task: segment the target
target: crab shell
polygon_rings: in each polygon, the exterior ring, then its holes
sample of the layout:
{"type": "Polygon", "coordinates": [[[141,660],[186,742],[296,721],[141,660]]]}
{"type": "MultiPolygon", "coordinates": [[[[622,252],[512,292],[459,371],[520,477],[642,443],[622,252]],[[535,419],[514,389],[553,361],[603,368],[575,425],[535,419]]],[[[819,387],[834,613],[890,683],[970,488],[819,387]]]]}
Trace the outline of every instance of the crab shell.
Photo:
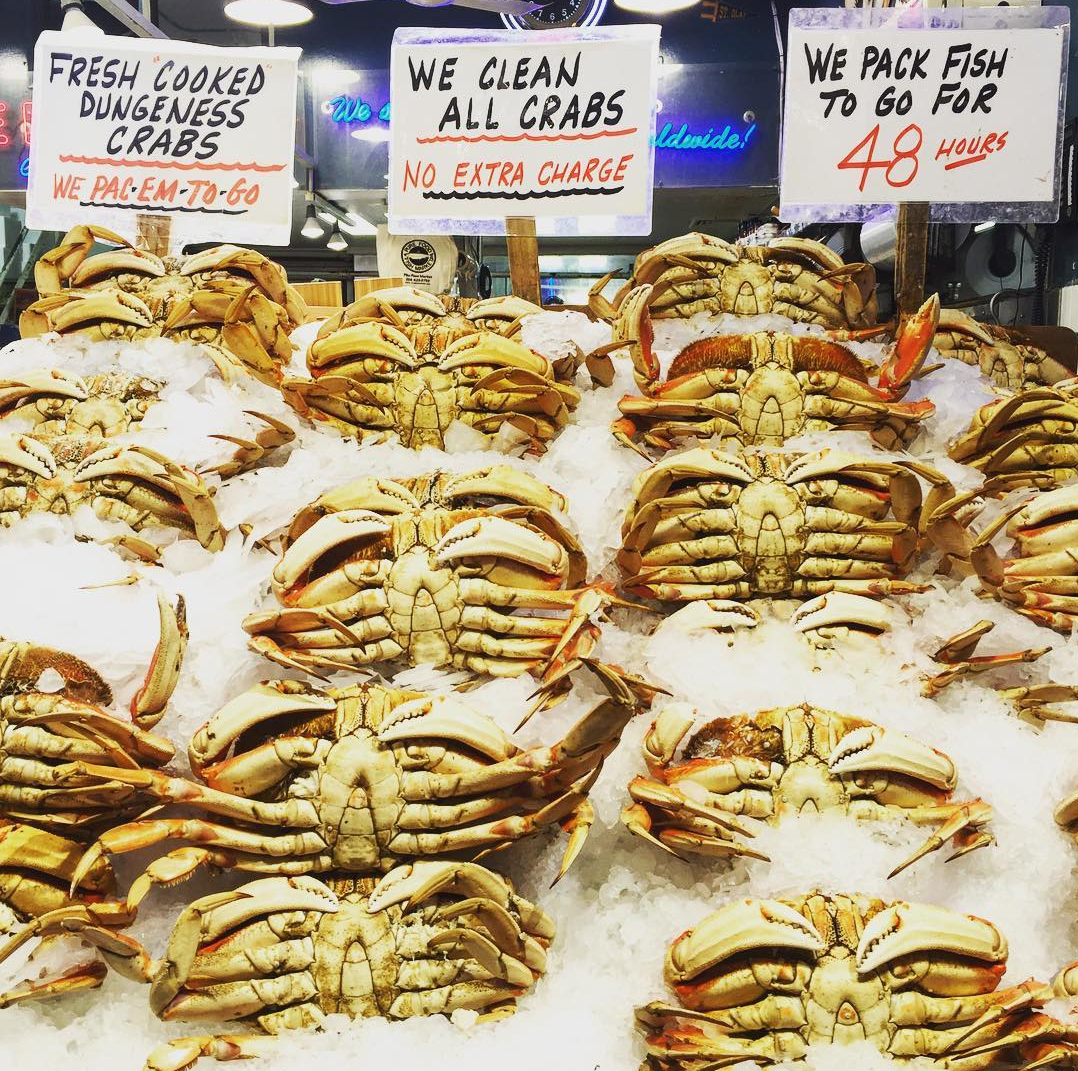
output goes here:
{"type": "Polygon", "coordinates": [[[365,478],[327,494],[298,514],[290,529],[286,549],[272,574],[273,588],[281,609],[251,614],[244,622],[253,649],[291,668],[340,668],[402,658],[413,664],[450,665],[496,675],[516,675],[546,666],[569,646],[586,655],[595,632],[587,618],[602,602],[597,592],[577,589],[587,570],[582,550],[552,512],[564,504],[560,496],[531,477],[502,465],[466,474],[437,473],[400,481],[365,478]],[[568,616],[523,616],[520,609],[560,610],[568,616]]]}
{"type": "Polygon", "coordinates": [[[825,711],[807,704],[708,722],[690,736],[679,761],[674,757],[695,722],[695,712],[684,703],[663,708],[644,740],[644,755],[650,777],[636,777],[628,787],[633,802],[621,816],[631,831],[674,853],[766,858],[737,837],[752,834],[738,819],[740,815],[776,824],[786,815],[837,810],[857,819],[885,819],[898,815],[937,827],[922,847],[892,873],[897,873],[953,836],[957,854],[964,854],[993,842],[984,830],[992,811],[981,799],[959,804],[950,799],[958,779],[954,764],[946,755],[904,734],[861,720],[825,711]]]}
{"type": "Polygon", "coordinates": [[[865,897],[814,893],[797,899],[736,901],[729,903],[677,938],[667,954],[664,973],[681,1006],[656,1002],[637,1010],[638,1023],[646,1036],[647,1057],[643,1067],[655,1071],[685,1071],[731,1065],[743,1060],[765,1065],[804,1057],[808,1046],[867,1041],[900,1061],[921,1056],[937,1067],[1004,1068],[1051,1056],[1047,1063],[1071,1068],[1075,1059],[1074,1031],[1038,1010],[1053,995],[1050,987],[1032,980],[1004,989],[998,988],[1006,966],[1007,944],[999,930],[987,921],[931,905],[881,901],[865,897]]]}
{"type": "MultiPolygon", "coordinates": [[[[622,527],[622,547],[617,560],[625,576],[623,586],[633,593],[666,600],[742,599],[760,596],[810,597],[832,591],[871,595],[917,590],[899,579],[909,571],[920,542],[922,492],[914,472],[907,466],[831,451],[808,455],[732,454],[698,448],[667,457],[638,475],[622,527]]],[[[943,477],[920,465],[916,472],[945,485],[943,477]]]]}
{"type": "Polygon", "coordinates": [[[639,254],[629,280],[613,301],[615,312],[635,286],[648,285],[654,287],[649,302],[651,317],[688,317],[698,312],[727,313],[742,316],[775,314],[832,328],[855,328],[873,325],[877,311],[874,270],[870,264],[845,264],[837,254],[821,243],[799,238],[777,238],[766,246],[735,246],[719,238],[699,233],[690,233],[664,242],[639,254]]]}

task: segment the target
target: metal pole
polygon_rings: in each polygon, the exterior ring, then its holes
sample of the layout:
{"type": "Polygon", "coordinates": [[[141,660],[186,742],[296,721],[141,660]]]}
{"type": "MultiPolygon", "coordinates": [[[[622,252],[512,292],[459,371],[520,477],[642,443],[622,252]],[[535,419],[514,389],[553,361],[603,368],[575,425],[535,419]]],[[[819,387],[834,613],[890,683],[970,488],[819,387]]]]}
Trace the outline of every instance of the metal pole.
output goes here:
{"type": "MultiPolygon", "coordinates": [[[[158,28],[142,10],[135,8],[125,0],[96,0],[97,5],[111,15],[137,36],[147,38],[167,39],[168,35],[158,28]]],[[[140,0],[140,6],[146,8],[150,6],[149,0],[140,0]]]]}

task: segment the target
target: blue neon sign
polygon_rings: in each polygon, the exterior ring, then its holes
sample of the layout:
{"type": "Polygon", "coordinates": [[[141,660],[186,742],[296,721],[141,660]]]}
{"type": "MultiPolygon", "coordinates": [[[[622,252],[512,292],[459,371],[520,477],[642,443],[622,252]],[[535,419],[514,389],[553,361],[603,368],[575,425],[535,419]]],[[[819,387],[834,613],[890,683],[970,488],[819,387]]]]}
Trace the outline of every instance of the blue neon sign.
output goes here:
{"type": "Polygon", "coordinates": [[[666,122],[662,128],[652,139],[652,144],[659,150],[705,150],[737,153],[747,149],[757,127],[755,122],[740,131],[734,130],[728,122],[718,134],[714,127],[710,125],[704,133],[697,133],[690,130],[687,123],[683,123],[676,131],[672,122],[666,122]]]}
{"type": "Polygon", "coordinates": [[[346,94],[341,94],[328,101],[327,106],[332,121],[338,123],[370,122],[375,114],[378,120],[388,124],[390,117],[390,102],[385,102],[375,113],[371,104],[363,100],[360,96],[352,97],[346,94]]]}

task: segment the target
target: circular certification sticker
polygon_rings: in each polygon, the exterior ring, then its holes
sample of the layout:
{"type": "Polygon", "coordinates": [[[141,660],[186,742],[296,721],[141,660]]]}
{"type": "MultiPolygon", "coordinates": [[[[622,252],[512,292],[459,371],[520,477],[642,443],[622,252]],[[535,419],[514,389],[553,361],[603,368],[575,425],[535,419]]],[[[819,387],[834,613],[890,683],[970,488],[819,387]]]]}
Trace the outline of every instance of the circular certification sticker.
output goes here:
{"type": "Polygon", "coordinates": [[[402,246],[400,255],[402,263],[408,272],[417,273],[425,273],[430,271],[436,262],[437,256],[435,249],[430,243],[423,239],[414,239],[407,242],[402,246]]]}

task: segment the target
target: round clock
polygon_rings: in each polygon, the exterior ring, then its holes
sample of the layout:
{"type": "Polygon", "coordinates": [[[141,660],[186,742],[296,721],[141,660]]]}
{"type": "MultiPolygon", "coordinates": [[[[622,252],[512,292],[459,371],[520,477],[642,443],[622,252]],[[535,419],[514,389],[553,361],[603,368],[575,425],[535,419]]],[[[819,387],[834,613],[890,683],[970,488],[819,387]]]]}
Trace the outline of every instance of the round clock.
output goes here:
{"type": "Polygon", "coordinates": [[[552,0],[541,8],[524,15],[501,15],[502,20],[507,27],[515,29],[532,30],[593,26],[597,24],[605,10],[607,0],[552,0]]]}

